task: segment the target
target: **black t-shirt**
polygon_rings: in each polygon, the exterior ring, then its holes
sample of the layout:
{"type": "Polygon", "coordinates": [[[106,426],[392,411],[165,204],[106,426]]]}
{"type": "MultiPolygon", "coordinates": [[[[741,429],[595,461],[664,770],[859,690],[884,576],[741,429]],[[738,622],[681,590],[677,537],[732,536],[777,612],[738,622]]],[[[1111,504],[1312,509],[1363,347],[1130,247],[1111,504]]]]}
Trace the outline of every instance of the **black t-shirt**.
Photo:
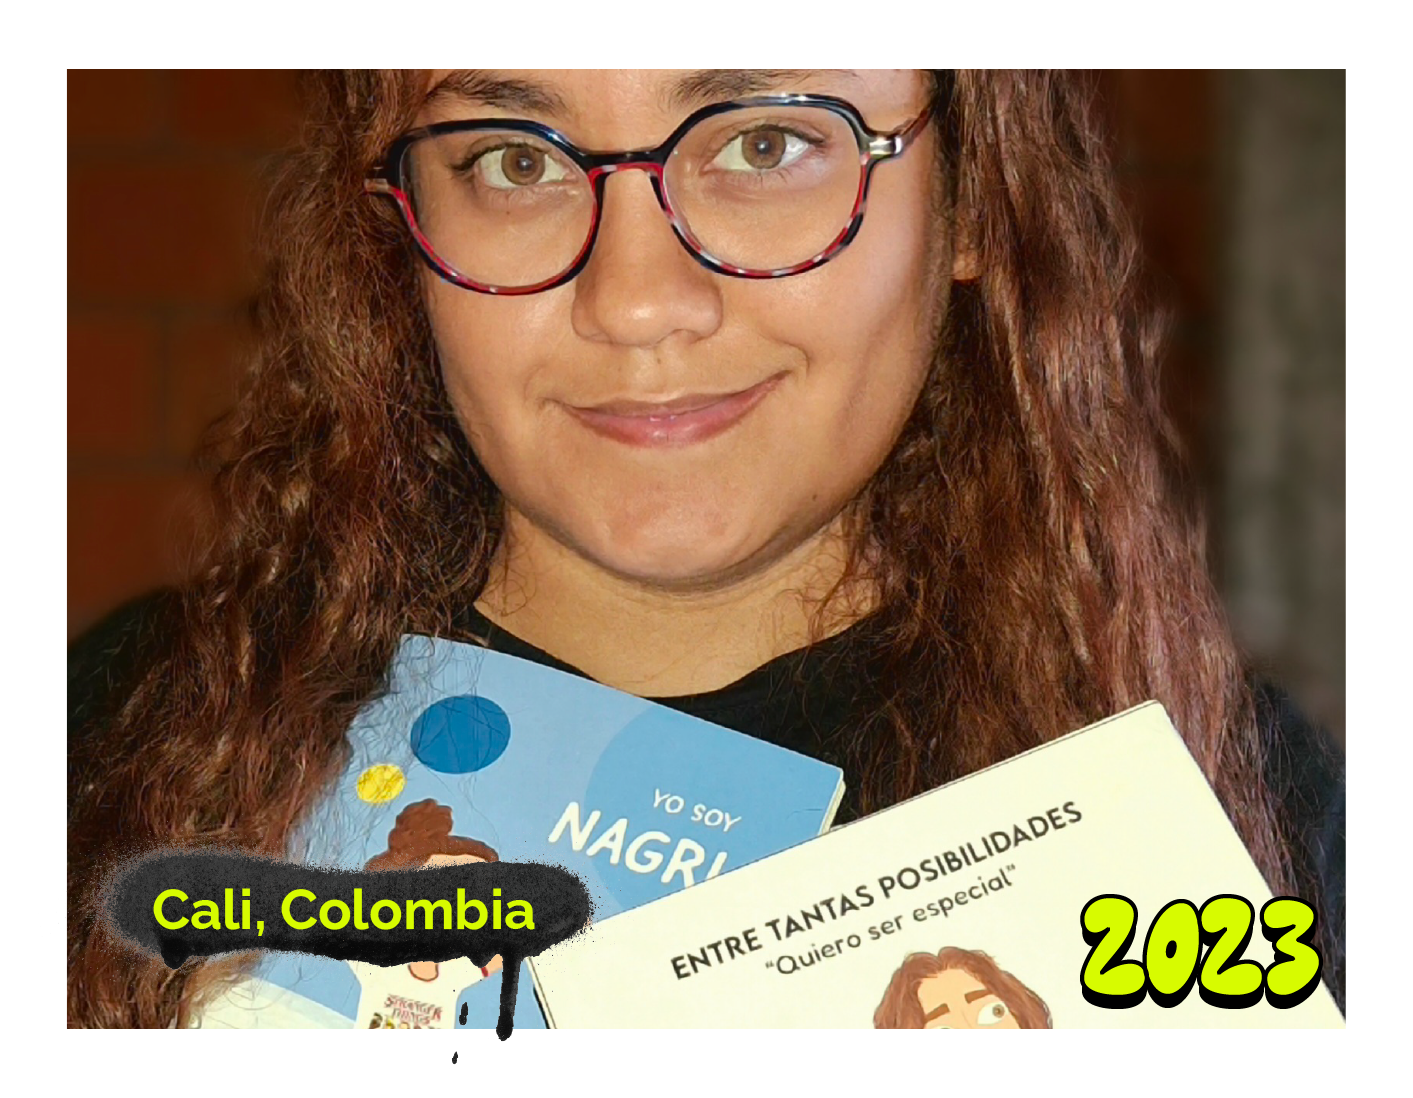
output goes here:
{"type": "MultiPolygon", "coordinates": [[[[859,815],[842,736],[872,706],[863,652],[873,623],[868,619],[818,644],[779,656],[724,688],[698,694],[649,700],[836,765],[846,772],[846,793],[835,822],[842,823],[859,815]]],[[[1317,907],[1326,980],[1343,1010],[1344,994],[1344,762],[1328,736],[1305,720],[1284,693],[1260,684],[1256,691],[1258,721],[1266,748],[1266,777],[1286,817],[1298,893],[1317,907]]],[[[72,644],[69,651],[70,790],[76,789],[76,769],[83,767],[83,731],[112,712],[133,686],[175,605],[172,595],[164,593],[125,605],[72,644]]],[[[494,625],[472,607],[456,623],[458,634],[475,639],[491,649],[583,677],[584,673],[494,625]]]]}
{"type": "MultiPolygon", "coordinates": [[[[860,645],[872,623],[865,621],[816,645],[779,656],[722,689],[696,694],[654,698],[648,700],[840,767],[848,770],[842,735],[866,702],[867,680],[860,645]]],[[[472,607],[456,621],[458,631],[494,650],[585,678],[590,676],[493,624],[472,607]]],[[[847,780],[845,794],[834,820],[842,824],[860,815],[853,787],[847,780]]]]}

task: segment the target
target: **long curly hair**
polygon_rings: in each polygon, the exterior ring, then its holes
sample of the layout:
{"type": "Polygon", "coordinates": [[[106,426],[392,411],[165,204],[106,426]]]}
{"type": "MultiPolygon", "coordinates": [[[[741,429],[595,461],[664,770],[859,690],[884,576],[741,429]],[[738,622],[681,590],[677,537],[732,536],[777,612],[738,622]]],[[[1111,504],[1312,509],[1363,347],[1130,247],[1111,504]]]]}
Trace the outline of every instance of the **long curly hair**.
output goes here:
{"type": "MultiPolygon", "coordinates": [[[[1117,194],[1091,93],[1081,78],[1054,72],[938,72],[940,162],[957,221],[978,252],[980,277],[955,287],[927,381],[897,444],[856,503],[858,535],[846,579],[866,576],[879,593],[870,674],[884,702],[853,734],[851,781],[869,811],[990,764],[1151,697],[1162,701],[1272,887],[1279,892],[1290,871],[1272,800],[1263,780],[1252,701],[1204,563],[1204,532],[1185,486],[1181,453],[1160,404],[1156,359],[1160,327],[1140,296],[1136,239],[1117,194]]],[[[123,952],[106,939],[85,904],[108,857],[151,845],[225,844],[277,857],[346,761],[345,730],[356,710],[379,692],[401,633],[454,635],[454,619],[482,591],[502,530],[501,499],[460,429],[444,389],[406,232],[388,203],[367,198],[361,185],[393,139],[412,124],[424,89],[421,74],[354,71],[311,75],[307,128],[271,188],[263,286],[256,304],[257,354],[246,389],[218,439],[215,533],[202,565],[182,591],[183,617],[120,712],[99,731],[97,745],[71,772],[69,1014],[71,1026],[185,1025],[224,966],[192,960],[176,972],[123,952]]]]}

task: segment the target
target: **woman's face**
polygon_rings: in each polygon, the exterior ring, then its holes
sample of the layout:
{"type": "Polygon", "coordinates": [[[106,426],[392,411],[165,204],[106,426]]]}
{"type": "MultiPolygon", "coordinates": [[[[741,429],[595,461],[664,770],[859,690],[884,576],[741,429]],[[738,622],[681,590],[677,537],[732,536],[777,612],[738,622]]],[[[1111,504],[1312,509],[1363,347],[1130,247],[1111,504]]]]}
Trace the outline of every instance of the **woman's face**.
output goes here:
{"type": "Polygon", "coordinates": [[[423,864],[424,868],[466,864],[482,863],[486,860],[480,856],[469,854],[450,854],[438,853],[430,856],[423,864]]]}
{"type": "MultiPolygon", "coordinates": [[[[927,372],[952,263],[946,228],[937,222],[936,139],[930,126],[906,153],[874,170],[863,228],[849,247],[819,269],[773,281],[730,278],[704,269],[679,245],[642,170],[608,177],[597,243],[585,269],[568,284],[537,294],[503,298],[463,290],[426,271],[425,297],[450,398],[479,458],[506,498],[513,537],[546,536],[613,575],[663,588],[709,586],[768,566],[824,529],[878,468],[899,433],[927,372]]],[[[684,72],[606,71],[498,71],[493,77],[544,90],[560,111],[501,106],[455,95],[430,99],[418,122],[518,116],[552,125],[580,147],[600,152],[656,147],[701,101],[666,107],[684,72]]],[[[764,73],[755,95],[802,91],[834,95],[852,102],[874,130],[897,130],[921,113],[929,90],[922,73],[913,71],[764,73]]],[[[704,102],[740,97],[717,92],[704,102]]]]}
{"type": "Polygon", "coordinates": [[[958,967],[922,980],[918,986],[918,999],[925,1017],[924,1028],[943,1029],[967,1028],[1018,1029],[1019,1023],[1008,1006],[976,977],[958,967]]]}

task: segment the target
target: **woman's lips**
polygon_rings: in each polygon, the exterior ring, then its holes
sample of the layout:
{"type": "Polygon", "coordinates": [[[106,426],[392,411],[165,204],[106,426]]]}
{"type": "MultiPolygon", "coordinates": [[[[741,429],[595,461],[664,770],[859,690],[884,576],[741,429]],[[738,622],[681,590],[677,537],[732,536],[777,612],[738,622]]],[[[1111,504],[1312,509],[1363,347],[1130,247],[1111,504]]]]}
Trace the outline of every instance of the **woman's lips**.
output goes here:
{"type": "Polygon", "coordinates": [[[747,389],[732,393],[691,395],[660,403],[620,400],[589,407],[565,406],[579,422],[600,435],[630,445],[649,447],[681,447],[706,440],[723,432],[743,418],[774,389],[782,375],[776,375],[747,389]]]}

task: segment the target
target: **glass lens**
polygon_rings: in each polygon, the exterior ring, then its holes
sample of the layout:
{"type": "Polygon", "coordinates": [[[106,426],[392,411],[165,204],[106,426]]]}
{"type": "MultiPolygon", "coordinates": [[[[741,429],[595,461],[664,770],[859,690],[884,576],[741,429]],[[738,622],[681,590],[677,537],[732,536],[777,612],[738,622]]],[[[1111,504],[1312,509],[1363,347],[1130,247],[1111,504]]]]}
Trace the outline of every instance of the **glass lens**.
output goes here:
{"type": "Polygon", "coordinates": [[[684,135],[669,160],[664,177],[673,209],[707,256],[749,271],[775,271],[810,261],[828,249],[847,227],[855,207],[863,171],[861,149],[854,129],[842,116],[819,106],[748,107],[705,118],[684,135]]]}
{"type": "Polygon", "coordinates": [[[401,175],[419,228],[438,258],[466,278],[488,286],[511,289],[535,285],[558,276],[573,265],[588,238],[594,215],[594,195],[586,176],[559,149],[535,135],[511,130],[479,130],[426,137],[413,143],[405,154],[401,175]]]}

